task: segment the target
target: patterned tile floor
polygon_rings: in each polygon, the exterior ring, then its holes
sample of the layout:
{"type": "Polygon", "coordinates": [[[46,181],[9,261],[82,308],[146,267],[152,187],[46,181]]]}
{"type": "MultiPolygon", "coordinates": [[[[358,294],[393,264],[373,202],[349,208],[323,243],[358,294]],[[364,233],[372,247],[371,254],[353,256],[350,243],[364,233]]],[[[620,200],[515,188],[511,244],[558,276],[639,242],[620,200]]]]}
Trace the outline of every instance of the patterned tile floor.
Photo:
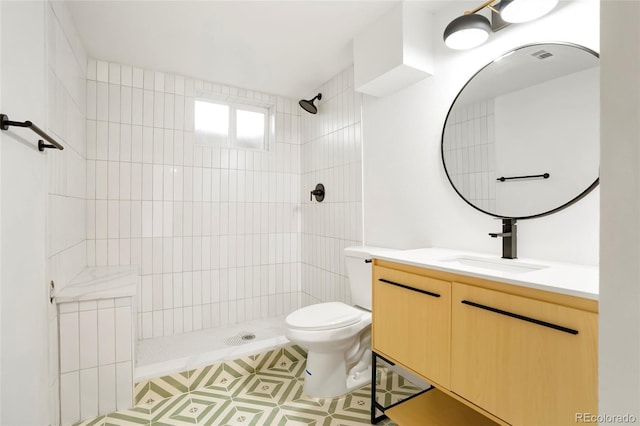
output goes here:
{"type": "MultiPolygon", "coordinates": [[[[293,345],[234,361],[226,362],[141,383],[136,385],[136,407],[76,423],[77,426],[112,426],[155,425],[161,426],[204,425],[226,426],[275,425],[353,426],[369,424],[371,385],[366,386],[339,398],[311,398],[303,394],[303,375],[305,368],[306,353],[300,347],[293,345]]],[[[389,370],[379,367],[377,395],[380,403],[387,406],[420,390],[405,379],[389,370]]],[[[378,424],[396,426],[393,422],[386,420],[378,424]]]]}

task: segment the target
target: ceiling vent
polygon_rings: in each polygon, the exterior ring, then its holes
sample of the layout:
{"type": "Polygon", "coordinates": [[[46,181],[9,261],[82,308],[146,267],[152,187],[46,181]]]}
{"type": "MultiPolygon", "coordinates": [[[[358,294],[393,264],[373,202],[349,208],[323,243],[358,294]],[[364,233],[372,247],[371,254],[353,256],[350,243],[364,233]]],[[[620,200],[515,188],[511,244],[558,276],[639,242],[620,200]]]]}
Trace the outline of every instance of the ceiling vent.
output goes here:
{"type": "Polygon", "coordinates": [[[541,60],[546,59],[552,56],[553,56],[553,54],[547,51],[543,50],[539,50],[535,52],[530,55],[533,56],[541,60]]]}

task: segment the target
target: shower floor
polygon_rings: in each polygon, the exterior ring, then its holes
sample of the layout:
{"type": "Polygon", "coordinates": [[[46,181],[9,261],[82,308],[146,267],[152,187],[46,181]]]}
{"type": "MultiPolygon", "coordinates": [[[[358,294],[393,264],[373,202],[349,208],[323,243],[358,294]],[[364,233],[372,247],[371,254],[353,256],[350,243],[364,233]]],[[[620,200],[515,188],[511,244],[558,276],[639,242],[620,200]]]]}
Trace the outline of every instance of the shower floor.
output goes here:
{"type": "Polygon", "coordinates": [[[285,336],[284,316],[278,316],[220,327],[196,331],[170,336],[141,340],[137,342],[136,351],[136,365],[134,375],[134,382],[138,382],[148,379],[201,367],[220,361],[237,359],[242,357],[267,351],[291,343],[285,336]]]}

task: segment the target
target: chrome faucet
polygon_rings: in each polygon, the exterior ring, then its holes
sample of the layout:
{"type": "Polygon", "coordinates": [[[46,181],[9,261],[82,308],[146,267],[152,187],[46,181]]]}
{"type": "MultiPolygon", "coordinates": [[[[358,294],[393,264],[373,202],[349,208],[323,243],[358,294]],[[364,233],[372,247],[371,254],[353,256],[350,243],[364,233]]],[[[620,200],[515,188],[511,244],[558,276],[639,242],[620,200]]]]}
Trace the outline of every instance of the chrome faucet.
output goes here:
{"type": "Polygon", "coordinates": [[[502,233],[488,233],[493,238],[502,237],[502,258],[507,259],[517,259],[517,226],[515,218],[502,218],[502,233]]]}

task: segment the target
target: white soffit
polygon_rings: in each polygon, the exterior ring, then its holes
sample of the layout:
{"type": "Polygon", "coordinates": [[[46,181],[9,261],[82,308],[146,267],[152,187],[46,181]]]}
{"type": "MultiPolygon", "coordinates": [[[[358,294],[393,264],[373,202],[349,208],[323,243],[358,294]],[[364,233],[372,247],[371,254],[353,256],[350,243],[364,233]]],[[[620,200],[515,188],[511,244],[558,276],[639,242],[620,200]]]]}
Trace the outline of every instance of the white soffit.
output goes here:
{"type": "Polygon", "coordinates": [[[353,63],[352,40],[356,34],[390,10],[398,1],[299,1],[67,1],[75,25],[89,56],[97,59],[126,64],[153,70],[179,74],[239,87],[297,98],[311,96],[316,88],[353,63]]]}

